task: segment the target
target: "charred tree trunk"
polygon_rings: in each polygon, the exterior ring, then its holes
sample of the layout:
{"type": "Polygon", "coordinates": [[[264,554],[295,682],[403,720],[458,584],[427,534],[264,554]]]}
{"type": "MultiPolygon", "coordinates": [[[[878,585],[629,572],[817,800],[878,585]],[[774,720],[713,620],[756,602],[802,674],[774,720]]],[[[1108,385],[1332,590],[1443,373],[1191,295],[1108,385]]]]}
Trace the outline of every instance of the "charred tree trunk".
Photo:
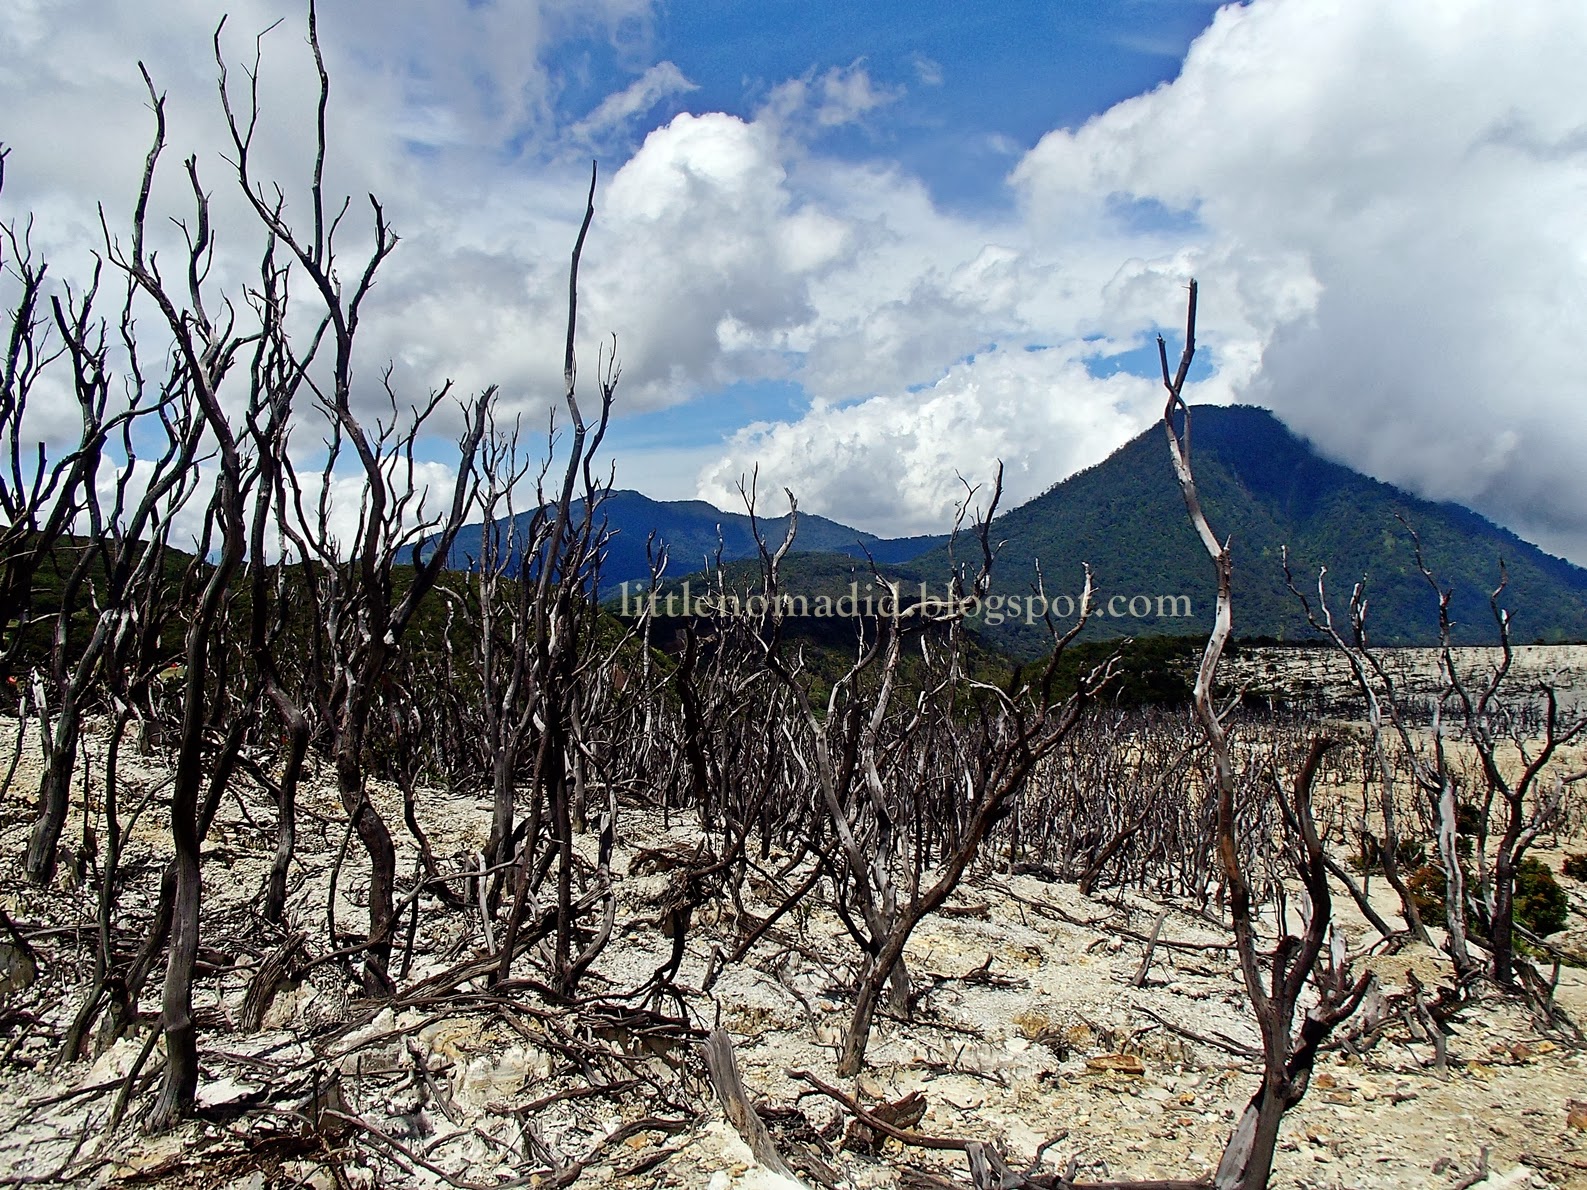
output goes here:
{"type": "Polygon", "coordinates": [[[264,909],[264,920],[279,925],[284,920],[288,877],[296,842],[296,794],[309,743],[310,732],[306,717],[300,711],[287,716],[287,747],[283,770],[276,791],[277,821],[277,842],[268,878],[264,909]]]}

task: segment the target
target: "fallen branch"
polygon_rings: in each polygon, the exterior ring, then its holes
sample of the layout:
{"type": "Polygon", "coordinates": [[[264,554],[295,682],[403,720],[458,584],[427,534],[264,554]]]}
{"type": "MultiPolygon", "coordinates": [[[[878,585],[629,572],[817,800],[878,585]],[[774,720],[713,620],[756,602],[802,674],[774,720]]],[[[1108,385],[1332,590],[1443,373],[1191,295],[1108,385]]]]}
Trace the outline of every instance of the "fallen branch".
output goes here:
{"type": "Polygon", "coordinates": [[[570,1185],[580,1177],[587,1166],[605,1149],[646,1131],[658,1131],[670,1134],[686,1128],[691,1121],[647,1117],[622,1126],[600,1140],[585,1157],[549,1175],[539,1171],[505,1181],[477,1182],[457,1177],[417,1153],[411,1148],[374,1125],[356,1116],[330,1109],[323,1115],[354,1127],[389,1147],[458,1190],[510,1190],[515,1187],[533,1185],[544,1190],[556,1190],[570,1185]]]}
{"type": "Polygon", "coordinates": [[[1144,987],[1161,931],[1168,915],[1168,910],[1164,909],[1159,914],[1154,925],[1141,962],[1131,981],[1133,987],[1139,988],[1144,987]]]}
{"type": "Polygon", "coordinates": [[[1255,1048],[1241,1044],[1221,1035],[1209,1036],[1201,1034],[1172,1022],[1146,1006],[1136,1006],[1143,1012],[1171,1031],[1190,1040],[1217,1048],[1243,1059],[1251,1061],[1259,1061],[1262,1057],[1261,1052],[1255,1048]]]}
{"type": "Polygon", "coordinates": [[[750,1101],[740,1079],[730,1037],[726,1031],[720,1027],[713,1030],[703,1048],[713,1087],[728,1119],[748,1145],[760,1165],[786,1178],[794,1179],[796,1175],[783,1159],[759,1115],[750,1101]]]}
{"type": "Polygon", "coordinates": [[[897,1128],[862,1107],[845,1093],[804,1070],[788,1070],[789,1077],[806,1083],[850,1111],[863,1124],[877,1132],[917,1148],[964,1152],[969,1160],[977,1186],[995,1186],[1002,1190],[1204,1190],[1212,1184],[1205,1179],[1075,1183],[1065,1175],[1039,1175],[1032,1172],[1022,1174],[1012,1169],[994,1147],[982,1141],[951,1137],[937,1137],[897,1128]],[[998,1176],[998,1182],[987,1181],[988,1174],[998,1176]]]}

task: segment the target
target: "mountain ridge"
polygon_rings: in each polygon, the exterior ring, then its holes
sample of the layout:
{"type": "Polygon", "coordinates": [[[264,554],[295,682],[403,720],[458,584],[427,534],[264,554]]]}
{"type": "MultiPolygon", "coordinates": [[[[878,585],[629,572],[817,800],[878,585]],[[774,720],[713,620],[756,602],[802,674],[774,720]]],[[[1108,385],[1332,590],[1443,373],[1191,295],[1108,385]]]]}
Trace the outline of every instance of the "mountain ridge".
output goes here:
{"type": "MultiPolygon", "coordinates": [[[[1384,645],[1437,643],[1437,597],[1416,565],[1412,529],[1420,536],[1423,559],[1443,587],[1451,588],[1454,643],[1486,644],[1498,639],[1487,598],[1500,581],[1502,561],[1509,577],[1502,603],[1513,611],[1512,640],[1577,640],[1587,637],[1587,571],[1546,552],[1461,504],[1429,501],[1325,458],[1265,408],[1237,405],[1191,407],[1193,460],[1202,502],[1214,532],[1230,540],[1234,563],[1234,623],[1237,636],[1313,639],[1299,602],[1284,586],[1285,546],[1295,584],[1315,605],[1319,570],[1326,565],[1328,601],[1338,627],[1345,631],[1351,590],[1365,578],[1369,637],[1384,645]]],[[[1122,618],[1094,626],[1102,635],[1209,630],[1215,594],[1210,562],[1189,524],[1160,425],[1154,425],[1092,467],[1077,473],[994,521],[993,537],[1003,543],[994,575],[1003,592],[1023,590],[1034,580],[1038,558],[1049,590],[1079,586],[1081,562],[1089,562],[1102,598],[1151,596],[1190,596],[1195,614],[1170,625],[1122,618]]],[[[1046,637],[1021,626],[1002,635],[1018,639],[1016,651],[1028,652],[1046,637]]],[[[911,562],[911,571],[941,570],[946,558],[933,550],[911,562]]]]}
{"type": "MultiPolygon", "coordinates": [[[[598,506],[611,535],[604,550],[600,588],[609,594],[625,583],[645,583],[650,577],[650,563],[646,548],[652,534],[668,548],[668,574],[690,573],[715,564],[719,548],[722,562],[736,562],[759,556],[749,514],[726,512],[702,500],[661,501],[629,488],[612,491],[598,506]]],[[[813,513],[799,512],[794,548],[796,553],[830,553],[862,558],[868,554],[881,563],[901,563],[946,541],[946,536],[884,538],[813,513]]],[[[447,564],[450,569],[476,569],[484,540],[484,523],[466,525],[453,544],[447,564]]],[[[788,515],[757,518],[761,535],[774,549],[787,535],[788,515]]],[[[511,519],[522,528],[534,514],[532,509],[511,519]]]]}
{"type": "MultiPolygon", "coordinates": [[[[1423,559],[1442,585],[1450,589],[1454,644],[1492,644],[1498,636],[1488,601],[1504,567],[1508,583],[1500,602],[1511,611],[1514,642],[1587,640],[1587,570],[1546,552],[1463,505],[1426,500],[1326,458],[1265,408],[1235,405],[1191,407],[1193,457],[1201,498],[1213,530],[1233,543],[1235,634],[1242,639],[1315,640],[1282,572],[1286,549],[1295,585],[1315,603],[1319,570],[1326,565],[1328,600],[1337,625],[1346,632],[1351,589],[1365,578],[1369,639],[1384,645],[1434,644],[1438,635],[1438,598],[1417,567],[1412,529],[1420,535],[1423,559]]],[[[993,520],[994,596],[977,624],[993,646],[1021,656],[1035,655],[1051,642],[1032,598],[1038,563],[1046,599],[1063,628],[1071,623],[1089,562],[1096,596],[1088,637],[1203,634],[1211,627],[1215,589],[1210,562],[1188,521],[1159,424],[1153,425],[1106,457],[993,520]]],[[[651,530],[669,545],[671,584],[716,563],[739,564],[758,556],[747,514],[724,512],[703,501],[659,501],[627,490],[612,493],[601,509],[616,533],[607,546],[601,581],[603,596],[614,597],[621,584],[648,581],[645,544],[651,530]]],[[[885,539],[825,517],[801,512],[794,547],[815,593],[845,578],[869,585],[869,557],[889,578],[941,591],[951,567],[947,537],[885,539]]],[[[459,536],[450,564],[471,569],[484,529],[476,524],[459,536]]],[[[787,517],[761,519],[761,534],[773,546],[783,540],[787,517]]]]}

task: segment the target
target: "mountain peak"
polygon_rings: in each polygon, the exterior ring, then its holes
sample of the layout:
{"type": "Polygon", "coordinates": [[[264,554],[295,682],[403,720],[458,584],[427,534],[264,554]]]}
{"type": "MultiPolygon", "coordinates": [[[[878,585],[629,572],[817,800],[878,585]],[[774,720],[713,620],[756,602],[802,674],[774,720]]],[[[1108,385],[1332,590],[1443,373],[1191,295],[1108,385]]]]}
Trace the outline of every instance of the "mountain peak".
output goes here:
{"type": "MultiPolygon", "coordinates": [[[[1241,638],[1310,639],[1301,604],[1284,584],[1285,550],[1295,585],[1315,603],[1319,572],[1326,566],[1328,598],[1337,623],[1344,624],[1354,584],[1363,580],[1369,601],[1368,637],[1380,644],[1433,644],[1438,640],[1437,597],[1417,566],[1413,529],[1420,538],[1424,560],[1442,586],[1453,590],[1454,637],[1458,643],[1493,643],[1498,635],[1487,599],[1500,580],[1501,560],[1509,576],[1503,604],[1512,612],[1512,640],[1587,639],[1587,571],[1545,553],[1465,507],[1422,499],[1327,459],[1265,407],[1197,405],[1190,408],[1192,458],[1203,504],[1213,531],[1230,540],[1234,564],[1234,624],[1241,638]]],[[[1039,570],[1048,594],[1077,596],[1089,563],[1103,611],[1092,630],[1104,634],[1203,633],[1210,628],[1216,588],[1210,563],[1190,526],[1172,469],[1161,425],[1153,425],[1105,459],[997,519],[993,536],[1003,542],[993,585],[1006,595],[1027,596],[1039,570]],[[1182,609],[1188,600],[1191,616],[1159,616],[1158,608],[1182,609]],[[1131,616],[1130,607],[1151,608],[1151,616],[1131,616]],[[1109,601],[1125,614],[1107,616],[1109,601]]],[[[1002,629],[1014,649],[1033,653],[1046,637],[1022,622],[1002,629]]],[[[920,557],[910,569],[924,575],[945,565],[944,553],[920,557]]]]}

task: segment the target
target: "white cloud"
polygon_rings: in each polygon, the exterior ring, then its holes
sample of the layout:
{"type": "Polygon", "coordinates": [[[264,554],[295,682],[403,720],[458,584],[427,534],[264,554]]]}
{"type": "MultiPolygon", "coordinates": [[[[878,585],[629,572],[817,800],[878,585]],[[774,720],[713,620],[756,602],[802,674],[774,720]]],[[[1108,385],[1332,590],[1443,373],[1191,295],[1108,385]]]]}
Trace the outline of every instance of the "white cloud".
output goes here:
{"type": "MultiPolygon", "coordinates": [[[[988,343],[1066,345],[1093,333],[1121,346],[1142,342],[1154,324],[1178,326],[1186,276],[1201,277],[1203,345],[1217,366],[1219,396],[1264,402],[1335,457],[1430,496],[1460,499],[1587,562],[1587,481],[1576,347],[1587,318],[1587,97],[1578,80],[1587,45],[1587,8],[1534,3],[1502,8],[1474,1],[1411,0],[1398,4],[1263,0],[1221,10],[1172,83],[1122,103],[1078,129],[1052,132],[1013,171],[1019,217],[996,227],[943,217],[905,179],[837,177],[863,260],[817,284],[805,376],[817,396],[876,393],[874,399],[832,414],[819,403],[805,423],[740,438],[727,462],[701,476],[705,494],[759,454],[811,486],[813,510],[840,513],[845,506],[839,475],[863,483],[877,523],[924,528],[943,514],[946,469],[983,470],[988,450],[1054,480],[1085,450],[1064,451],[1046,411],[1052,404],[1107,408],[1087,384],[1031,384],[1000,399],[998,409],[1034,432],[999,436],[966,414],[999,388],[975,380],[1001,353],[954,366],[952,361],[988,343]]],[[[1137,424],[1122,414],[1088,441],[1120,443],[1137,424]]]]}
{"type": "Polygon", "coordinates": [[[588,138],[622,127],[635,117],[649,111],[665,98],[697,90],[698,86],[687,79],[679,68],[670,61],[664,61],[649,68],[627,88],[606,97],[590,115],[573,126],[572,133],[575,137],[588,138]]]}
{"type": "Polygon", "coordinates": [[[915,72],[918,79],[923,85],[935,87],[941,85],[944,80],[944,72],[941,65],[926,55],[917,52],[910,57],[910,63],[915,72]]]}
{"type": "MultiPolygon", "coordinates": [[[[389,360],[400,395],[413,401],[451,378],[463,394],[500,382],[507,403],[538,409],[559,398],[567,260],[582,211],[588,164],[561,163],[550,107],[552,81],[543,57],[568,32],[605,34],[625,46],[645,38],[649,0],[486,5],[408,0],[382,5],[358,1],[321,8],[320,35],[331,80],[326,187],[333,215],[344,195],[354,196],[338,233],[338,272],[345,280],[361,271],[370,241],[369,193],[377,194],[401,243],[381,269],[365,310],[355,371],[358,399],[371,415],[384,406],[378,378],[389,360]],[[519,157],[538,153],[548,161],[526,171],[519,157]]],[[[223,157],[232,152],[215,93],[216,68],[211,41],[218,16],[195,0],[153,0],[137,9],[111,4],[39,5],[0,25],[0,109],[28,115],[2,130],[9,148],[4,211],[35,213],[34,241],[52,261],[52,275],[82,280],[101,237],[96,206],[103,201],[110,229],[123,242],[154,123],[136,64],[143,60],[166,101],[167,144],[151,205],[150,232],[173,279],[181,245],[168,217],[193,219],[181,159],[193,152],[214,207],[217,247],[212,289],[235,294],[256,272],[260,237],[223,157]]],[[[252,151],[255,178],[283,186],[289,219],[307,235],[317,79],[299,7],[261,40],[260,115],[252,151]]],[[[281,15],[269,0],[243,0],[231,7],[222,38],[236,110],[244,116],[255,37],[281,15]]],[[[150,347],[158,320],[144,319],[142,330],[150,347]]]]}
{"type": "Polygon", "coordinates": [[[821,73],[812,70],[797,78],[788,80],[773,88],[757,117],[758,121],[771,123],[779,127],[809,131],[832,128],[861,122],[870,114],[895,102],[905,94],[902,87],[877,86],[861,58],[844,67],[832,67],[821,73]]]}
{"type": "Polygon", "coordinates": [[[1499,8],[1476,2],[1300,3],[1291,0],[1226,8],[1194,45],[1176,82],[1119,105],[1076,132],[1050,133],[1014,176],[1033,225],[1045,223],[1119,193],[1193,210],[1225,267],[1201,278],[1212,296],[1269,272],[1261,287],[1277,295],[1259,368],[1244,389],[1337,457],[1430,496],[1460,499],[1511,522],[1587,530],[1587,478],[1575,462],[1583,440],[1571,346],[1587,323],[1587,228],[1579,217],[1587,186],[1587,98],[1579,84],[1579,64],[1587,50],[1587,9],[1535,3],[1499,8]]]}
{"type": "MultiPolygon", "coordinates": [[[[1587,319],[1587,95],[1578,79],[1587,51],[1587,8],[1528,0],[1502,7],[1475,0],[1259,0],[1221,10],[1172,82],[1044,139],[1013,168],[1009,210],[971,215],[940,209],[922,183],[887,158],[883,136],[869,161],[823,156],[823,134],[845,126],[875,132],[902,91],[876,83],[862,59],[775,85],[754,117],[689,113],[651,130],[628,160],[607,162],[583,269],[580,346],[587,376],[603,336],[615,331],[625,370],[619,408],[670,407],[737,380],[796,378],[812,398],[805,420],[735,437],[702,476],[701,494],[717,497],[758,459],[816,510],[895,529],[940,530],[958,492],[954,472],[983,477],[1003,457],[1012,497],[1032,494],[1126,438],[1156,412],[1150,381],[1091,378],[1083,360],[1143,345],[1157,326],[1178,327],[1187,276],[1202,279],[1202,341],[1217,370],[1203,397],[1263,401],[1337,457],[1430,495],[1458,497],[1587,561],[1587,485],[1575,352],[1587,319]]],[[[643,116],[691,85],[677,66],[649,55],[648,0],[492,5],[358,0],[321,13],[332,91],[330,192],[380,195],[403,243],[384,267],[368,308],[357,378],[367,402],[388,359],[403,394],[420,395],[450,376],[463,396],[490,383],[534,419],[559,398],[567,261],[587,185],[581,141],[644,128],[643,116]],[[608,38],[632,79],[572,128],[556,127],[551,52],[573,32],[608,38]]],[[[197,0],[51,5],[34,0],[0,22],[0,109],[13,113],[5,208],[37,212],[35,239],[63,275],[81,276],[103,198],[113,227],[124,226],[152,126],[134,64],[141,57],[170,97],[169,158],[155,204],[169,254],[168,215],[188,211],[179,159],[196,149],[224,237],[215,280],[234,287],[256,270],[223,162],[209,36],[215,16],[197,0]]],[[[297,12],[264,41],[258,167],[286,188],[291,216],[305,219],[315,78],[297,12]]],[[[256,33],[281,14],[268,0],[237,0],[224,41],[238,86],[256,33]]],[[[362,198],[344,224],[344,277],[369,234],[362,198]]],[[[937,63],[914,61],[920,84],[934,86],[937,63]]]]}
{"type": "Polygon", "coordinates": [[[831,127],[855,122],[870,112],[896,101],[902,94],[902,88],[877,87],[861,62],[855,62],[847,68],[831,68],[819,78],[819,101],[815,113],[816,120],[822,126],[831,127]]]}
{"type": "MultiPolygon", "coordinates": [[[[764,427],[738,434],[726,456],[702,472],[700,496],[726,507],[753,459],[766,490],[792,489],[808,511],[844,515],[853,523],[876,532],[899,535],[945,532],[965,491],[959,477],[975,485],[989,482],[997,460],[1004,460],[1005,510],[1035,497],[1061,476],[1099,461],[1125,437],[1141,430],[1162,412],[1161,386],[1127,373],[1095,379],[1072,351],[998,350],[956,366],[927,390],[878,397],[855,405],[820,409],[797,423],[764,427]]],[[[1211,382],[1195,394],[1196,399],[1227,400],[1227,393],[1211,382]]]]}
{"type": "Polygon", "coordinates": [[[791,335],[813,317],[807,283],[845,253],[846,229],[815,206],[798,202],[789,186],[777,135],[767,126],[720,114],[684,115],[652,133],[605,189],[599,234],[590,246],[585,326],[618,329],[618,349],[625,366],[625,395],[632,408],[660,407],[738,378],[777,372],[791,335]]]}

